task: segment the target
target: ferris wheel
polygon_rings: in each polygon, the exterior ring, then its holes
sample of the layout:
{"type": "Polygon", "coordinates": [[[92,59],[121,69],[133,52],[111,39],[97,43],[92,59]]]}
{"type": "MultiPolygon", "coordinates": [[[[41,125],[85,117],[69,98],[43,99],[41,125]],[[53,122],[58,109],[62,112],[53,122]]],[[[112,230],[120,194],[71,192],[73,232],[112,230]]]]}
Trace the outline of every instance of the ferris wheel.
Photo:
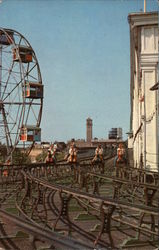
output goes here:
{"type": "Polygon", "coordinates": [[[34,50],[24,36],[14,30],[0,28],[0,143],[6,145],[7,151],[7,158],[12,154],[16,147],[23,148],[25,152],[29,152],[30,149],[35,141],[40,141],[41,137],[41,132],[40,125],[42,113],[43,101],[43,85],[39,65],[34,50]]]}

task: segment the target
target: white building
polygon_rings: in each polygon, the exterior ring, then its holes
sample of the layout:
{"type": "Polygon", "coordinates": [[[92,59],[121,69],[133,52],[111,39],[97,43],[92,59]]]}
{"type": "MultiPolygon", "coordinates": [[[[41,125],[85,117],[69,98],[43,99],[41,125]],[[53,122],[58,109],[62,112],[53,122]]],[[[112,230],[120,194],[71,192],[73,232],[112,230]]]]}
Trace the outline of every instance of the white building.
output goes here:
{"type": "Polygon", "coordinates": [[[146,168],[151,170],[158,171],[158,160],[159,152],[158,132],[159,128],[158,119],[158,102],[157,91],[151,91],[150,89],[153,85],[157,83],[158,79],[158,63],[159,59],[158,42],[158,12],[148,12],[146,13],[133,13],[129,14],[128,19],[130,27],[130,40],[131,74],[130,92],[131,94],[131,108],[130,129],[132,133],[132,136],[129,140],[128,145],[132,145],[133,151],[134,166],[140,167],[142,165],[146,168]]]}

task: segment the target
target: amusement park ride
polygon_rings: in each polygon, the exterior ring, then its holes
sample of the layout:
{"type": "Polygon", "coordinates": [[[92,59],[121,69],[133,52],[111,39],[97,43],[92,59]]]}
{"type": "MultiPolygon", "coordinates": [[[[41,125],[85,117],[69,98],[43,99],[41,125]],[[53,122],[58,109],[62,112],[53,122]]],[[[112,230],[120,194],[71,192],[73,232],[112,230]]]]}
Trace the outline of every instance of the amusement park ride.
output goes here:
{"type": "Polygon", "coordinates": [[[35,141],[40,141],[41,137],[41,132],[40,125],[42,113],[43,101],[43,85],[39,65],[34,51],[30,44],[22,34],[14,30],[0,28],[0,143],[6,145],[7,149],[7,159],[11,158],[11,156],[16,147],[22,148],[23,152],[29,153],[35,141]]]}
{"type": "Polygon", "coordinates": [[[125,153],[125,149],[122,144],[118,150],[118,161],[115,157],[116,149],[112,147],[105,150],[105,154],[102,160],[92,164],[92,159],[87,148],[85,157],[79,157],[77,161],[68,161],[58,160],[54,162],[27,163],[23,162],[17,163],[12,162],[12,154],[16,148],[21,148],[22,153],[28,154],[36,141],[40,141],[41,137],[40,121],[42,116],[43,98],[43,85],[39,65],[35,53],[27,40],[19,32],[9,29],[0,29],[0,144],[5,146],[7,153],[5,162],[0,164],[0,214],[1,218],[0,225],[0,249],[73,249],[130,249],[158,249],[158,207],[159,177],[158,173],[142,168],[136,168],[122,157],[125,153]]]}

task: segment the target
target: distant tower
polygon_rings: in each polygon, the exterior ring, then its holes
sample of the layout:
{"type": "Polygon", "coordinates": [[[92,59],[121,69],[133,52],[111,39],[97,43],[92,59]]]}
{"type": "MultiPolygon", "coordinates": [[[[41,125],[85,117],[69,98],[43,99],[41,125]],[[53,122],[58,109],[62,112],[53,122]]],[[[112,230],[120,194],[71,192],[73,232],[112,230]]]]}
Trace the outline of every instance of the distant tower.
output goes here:
{"type": "Polygon", "coordinates": [[[91,142],[92,138],[92,119],[91,118],[87,118],[86,123],[86,131],[87,129],[86,134],[86,140],[87,142],[91,142]]]}

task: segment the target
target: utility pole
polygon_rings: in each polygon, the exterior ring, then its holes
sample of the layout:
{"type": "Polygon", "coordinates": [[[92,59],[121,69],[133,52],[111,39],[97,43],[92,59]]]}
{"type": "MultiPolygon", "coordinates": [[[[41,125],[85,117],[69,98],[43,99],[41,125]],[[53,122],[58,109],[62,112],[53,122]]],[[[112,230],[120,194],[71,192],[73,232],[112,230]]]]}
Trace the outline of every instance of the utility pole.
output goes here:
{"type": "Polygon", "coordinates": [[[144,0],[144,13],[146,13],[146,0],[144,0]]]}
{"type": "Polygon", "coordinates": [[[2,83],[2,46],[0,46],[0,99],[1,101],[2,87],[2,85],[1,87],[2,83]]]}
{"type": "Polygon", "coordinates": [[[145,81],[144,82],[144,170],[146,167],[146,94],[145,81]]]}

